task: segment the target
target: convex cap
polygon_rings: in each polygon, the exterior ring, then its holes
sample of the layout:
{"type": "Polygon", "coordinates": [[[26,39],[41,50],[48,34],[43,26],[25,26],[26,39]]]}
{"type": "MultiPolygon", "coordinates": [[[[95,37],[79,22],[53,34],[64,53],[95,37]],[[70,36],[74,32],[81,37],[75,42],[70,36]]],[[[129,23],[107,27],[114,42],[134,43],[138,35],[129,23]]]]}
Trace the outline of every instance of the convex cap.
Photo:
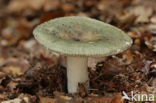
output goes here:
{"type": "Polygon", "coordinates": [[[34,29],[33,33],[35,37],[38,41],[40,43],[49,49],[62,54],[74,56],[107,56],[119,53],[127,49],[132,43],[132,41],[130,37],[121,30],[115,27],[100,21],[86,17],[72,16],[70,17],[65,17],[57,18],[41,24],[34,29]]]}

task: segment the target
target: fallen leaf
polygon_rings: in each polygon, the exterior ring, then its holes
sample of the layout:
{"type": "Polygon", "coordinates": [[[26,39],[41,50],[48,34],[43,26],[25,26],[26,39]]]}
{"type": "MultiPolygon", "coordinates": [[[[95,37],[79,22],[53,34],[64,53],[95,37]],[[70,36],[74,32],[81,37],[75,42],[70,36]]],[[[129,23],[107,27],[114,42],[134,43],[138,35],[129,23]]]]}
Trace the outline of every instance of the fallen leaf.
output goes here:
{"type": "Polygon", "coordinates": [[[151,50],[156,51],[156,37],[154,37],[150,38],[150,39],[145,41],[145,43],[149,49],[153,49],[151,50]]]}
{"type": "Polygon", "coordinates": [[[62,10],[66,12],[70,12],[74,10],[74,5],[66,3],[63,5],[61,5],[62,10]]]}
{"type": "Polygon", "coordinates": [[[14,92],[14,91],[16,88],[18,84],[18,83],[11,81],[11,82],[7,84],[8,89],[12,92],[14,92]]]}
{"type": "Polygon", "coordinates": [[[55,10],[60,7],[60,1],[58,0],[46,0],[45,5],[44,3],[43,7],[45,11],[49,11],[52,10],[50,11],[55,10]]]}
{"type": "Polygon", "coordinates": [[[92,94],[88,96],[86,100],[87,102],[85,103],[111,103],[112,99],[113,98],[99,96],[99,95],[92,94]]]}
{"type": "Polygon", "coordinates": [[[10,2],[8,6],[9,11],[14,12],[19,12],[29,9],[37,10],[41,9],[41,8],[46,1],[44,0],[14,0],[10,2]]]}
{"type": "Polygon", "coordinates": [[[123,99],[122,95],[118,95],[114,96],[114,97],[111,102],[112,103],[124,103],[124,99],[123,99]]]}
{"type": "Polygon", "coordinates": [[[40,103],[56,103],[56,99],[51,98],[47,97],[45,97],[39,96],[40,103]]]}
{"type": "Polygon", "coordinates": [[[30,37],[32,29],[32,28],[34,24],[33,24],[29,22],[24,18],[17,18],[12,20],[8,20],[9,22],[7,27],[6,25],[6,28],[2,30],[2,40],[0,41],[0,45],[5,47],[14,45],[18,43],[21,39],[25,39],[29,37],[30,37]]]}
{"type": "Polygon", "coordinates": [[[26,103],[30,103],[29,100],[29,98],[28,97],[25,97],[21,98],[16,98],[12,100],[3,101],[0,103],[24,103],[22,102],[26,103]]]}
{"type": "Polygon", "coordinates": [[[142,69],[142,71],[146,76],[149,72],[151,63],[153,62],[148,60],[147,61],[143,61],[145,65],[144,66],[142,69]]]}
{"type": "Polygon", "coordinates": [[[117,27],[118,27],[125,30],[131,27],[134,23],[137,17],[133,14],[131,13],[126,13],[126,14],[122,16],[118,14],[117,16],[117,13],[114,19],[115,24],[116,22],[117,27]]]}
{"type": "Polygon", "coordinates": [[[51,19],[53,19],[58,17],[62,17],[66,14],[64,12],[60,11],[55,11],[57,12],[54,11],[52,12],[46,13],[41,16],[40,19],[40,23],[46,22],[47,21],[51,19]]]}
{"type": "Polygon", "coordinates": [[[7,67],[3,67],[2,70],[4,73],[11,74],[15,76],[20,75],[24,74],[23,73],[20,67],[16,66],[5,66],[7,67]]]}
{"type": "Polygon", "coordinates": [[[127,33],[131,38],[140,38],[141,36],[141,34],[139,33],[133,32],[131,31],[127,33]]]}
{"type": "Polygon", "coordinates": [[[156,24],[156,15],[152,16],[150,19],[151,23],[152,23],[156,24]]]}
{"type": "Polygon", "coordinates": [[[122,55],[122,61],[126,64],[131,64],[134,59],[132,52],[129,50],[125,51],[122,55]]]}
{"type": "Polygon", "coordinates": [[[26,70],[27,71],[30,67],[30,66],[29,62],[25,59],[21,58],[16,59],[18,58],[8,58],[4,60],[3,63],[2,62],[0,66],[3,68],[1,69],[4,73],[8,74],[12,74],[14,76],[18,76],[24,74],[26,70]]]}
{"type": "Polygon", "coordinates": [[[151,24],[147,25],[147,31],[151,33],[156,34],[156,22],[155,24],[151,24]]]}
{"type": "Polygon", "coordinates": [[[137,17],[136,21],[134,22],[137,23],[145,23],[149,22],[150,19],[149,18],[152,14],[153,13],[153,9],[151,7],[147,7],[140,5],[142,6],[137,6],[132,9],[132,13],[134,13],[137,17]]]}

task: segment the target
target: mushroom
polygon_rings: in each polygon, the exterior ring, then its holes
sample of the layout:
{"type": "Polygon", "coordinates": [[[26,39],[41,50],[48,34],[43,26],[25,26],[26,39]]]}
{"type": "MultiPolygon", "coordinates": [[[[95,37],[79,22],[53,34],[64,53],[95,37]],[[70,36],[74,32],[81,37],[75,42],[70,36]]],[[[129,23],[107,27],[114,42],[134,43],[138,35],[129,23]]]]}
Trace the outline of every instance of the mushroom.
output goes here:
{"type": "MultiPolygon", "coordinates": [[[[83,83],[89,80],[88,73],[87,63],[88,61],[88,57],[101,57],[113,55],[121,52],[129,48],[132,43],[132,41],[130,37],[121,30],[115,27],[100,21],[86,17],[75,16],[72,16],[68,17],[63,17],[54,19],[41,24],[34,29],[33,33],[36,40],[47,48],[51,50],[65,55],[67,59],[66,58],[67,66],[67,71],[68,91],[69,93],[73,93],[77,92],[78,87],[78,83],[83,83]]],[[[86,82],[86,87],[89,87],[89,83],[87,84],[86,82]]]]}

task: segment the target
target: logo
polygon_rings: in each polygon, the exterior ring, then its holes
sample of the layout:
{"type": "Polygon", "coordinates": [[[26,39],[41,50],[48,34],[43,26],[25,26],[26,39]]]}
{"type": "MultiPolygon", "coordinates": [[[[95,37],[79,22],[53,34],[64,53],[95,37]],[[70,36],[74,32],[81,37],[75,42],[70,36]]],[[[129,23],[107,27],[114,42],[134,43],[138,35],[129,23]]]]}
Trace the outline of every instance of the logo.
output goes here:
{"type": "Polygon", "coordinates": [[[129,97],[125,91],[122,92],[123,96],[123,99],[130,101],[148,101],[148,102],[150,101],[154,101],[156,98],[156,96],[153,94],[143,94],[139,93],[135,94],[134,93],[133,91],[130,92],[130,96],[129,97]]]}

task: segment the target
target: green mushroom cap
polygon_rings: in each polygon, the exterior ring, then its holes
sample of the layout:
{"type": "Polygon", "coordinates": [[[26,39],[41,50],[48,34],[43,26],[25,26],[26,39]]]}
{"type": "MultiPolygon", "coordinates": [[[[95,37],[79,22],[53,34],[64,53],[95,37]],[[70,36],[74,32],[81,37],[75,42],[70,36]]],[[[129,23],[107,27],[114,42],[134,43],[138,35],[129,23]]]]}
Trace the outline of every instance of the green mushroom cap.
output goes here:
{"type": "Polygon", "coordinates": [[[62,54],[73,56],[107,56],[119,53],[125,50],[131,46],[132,42],[131,38],[121,30],[115,27],[100,21],[86,17],[72,16],[68,17],[63,17],[54,19],[39,25],[34,29],[33,33],[35,37],[38,41],[40,43],[49,49],[62,54]]]}

